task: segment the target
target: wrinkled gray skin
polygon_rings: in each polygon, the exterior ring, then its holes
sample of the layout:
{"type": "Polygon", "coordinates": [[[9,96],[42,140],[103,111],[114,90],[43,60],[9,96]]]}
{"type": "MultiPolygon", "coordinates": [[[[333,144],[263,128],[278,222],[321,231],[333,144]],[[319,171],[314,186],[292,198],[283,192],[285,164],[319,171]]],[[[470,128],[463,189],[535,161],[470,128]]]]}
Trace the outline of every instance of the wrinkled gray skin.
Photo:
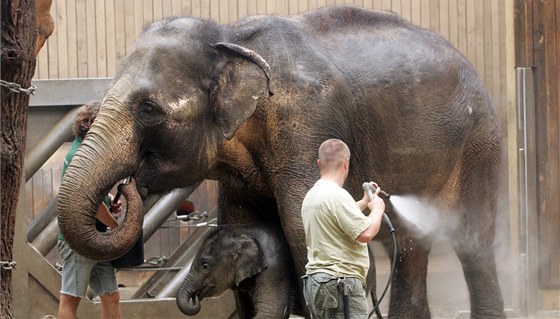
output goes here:
{"type": "MultiPolygon", "coordinates": [[[[493,247],[495,227],[497,177],[501,148],[497,117],[485,88],[468,61],[438,34],[411,25],[395,14],[340,6],[323,9],[292,17],[268,16],[252,17],[227,25],[191,18],[167,19],[147,27],[125,59],[105,97],[101,111],[66,173],[60,189],[58,215],[60,227],[70,246],[82,254],[98,260],[114,259],[131,247],[141,230],[141,206],[148,196],[195,184],[207,178],[220,181],[219,223],[226,224],[271,221],[280,223],[290,246],[298,277],[305,273],[306,251],[300,212],[301,203],[307,191],[319,177],[316,163],[318,146],[327,138],[339,138],[347,143],[352,153],[349,175],[345,186],[355,198],[361,198],[363,181],[376,180],[389,194],[414,195],[433,200],[446,215],[458,219],[460,227],[446,230],[462,264],[470,295],[472,318],[504,318],[503,303],[497,277],[493,247]],[[131,175],[135,183],[126,198],[130,205],[124,224],[107,236],[98,233],[94,226],[95,211],[103,196],[117,181],[131,175]]],[[[414,238],[388,206],[387,212],[398,231],[399,250],[392,287],[389,316],[393,318],[430,318],[426,288],[426,277],[430,240],[414,238]]],[[[384,227],[377,237],[390,250],[389,234],[384,227]]]]}
{"type": "Polygon", "coordinates": [[[298,283],[289,248],[280,227],[272,227],[261,224],[246,226],[225,226],[211,232],[202,243],[200,248],[192,263],[191,269],[179,289],[176,298],[179,309],[186,315],[196,315],[200,310],[201,306],[200,301],[207,297],[221,296],[227,289],[233,289],[236,297],[237,311],[239,318],[288,318],[290,313],[303,314],[300,303],[295,307],[298,283]]]}

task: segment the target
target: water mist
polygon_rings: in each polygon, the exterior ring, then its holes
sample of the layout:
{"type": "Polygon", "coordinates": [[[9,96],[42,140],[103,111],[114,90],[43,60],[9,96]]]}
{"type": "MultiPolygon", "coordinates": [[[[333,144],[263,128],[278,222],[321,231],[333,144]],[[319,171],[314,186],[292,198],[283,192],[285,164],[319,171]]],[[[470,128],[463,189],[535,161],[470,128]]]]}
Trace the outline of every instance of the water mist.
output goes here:
{"type": "Polygon", "coordinates": [[[437,234],[441,234],[441,230],[447,229],[451,226],[453,227],[456,221],[458,220],[456,214],[445,214],[438,208],[429,201],[412,195],[402,196],[396,195],[392,195],[388,198],[390,201],[396,214],[410,225],[409,229],[419,237],[429,236],[433,236],[437,234]]]}
{"type": "MultiPolygon", "coordinates": [[[[425,199],[410,195],[405,196],[391,195],[380,189],[378,194],[390,201],[395,212],[407,225],[409,230],[418,237],[432,236],[432,237],[444,234],[443,230],[456,227],[458,217],[454,214],[445,214],[431,202],[425,199]]],[[[366,182],[361,186],[369,195],[372,199],[372,194],[377,187],[366,182]]],[[[386,214],[383,214],[383,220],[388,226],[391,232],[395,230],[386,214]]]]}

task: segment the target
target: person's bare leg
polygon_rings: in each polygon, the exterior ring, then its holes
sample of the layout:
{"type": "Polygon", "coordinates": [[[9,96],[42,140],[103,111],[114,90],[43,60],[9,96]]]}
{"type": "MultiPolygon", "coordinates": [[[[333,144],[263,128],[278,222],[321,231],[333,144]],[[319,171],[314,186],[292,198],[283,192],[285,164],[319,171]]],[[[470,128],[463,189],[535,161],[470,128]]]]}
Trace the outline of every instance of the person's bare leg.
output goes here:
{"type": "Polygon", "coordinates": [[[121,318],[120,306],[119,305],[120,295],[118,291],[107,294],[100,296],[102,308],[102,319],[117,319],[121,318]]]}
{"type": "Polygon", "coordinates": [[[81,298],[68,295],[64,294],[60,294],[60,299],[58,313],[58,319],[77,319],[77,311],[81,298]]]}

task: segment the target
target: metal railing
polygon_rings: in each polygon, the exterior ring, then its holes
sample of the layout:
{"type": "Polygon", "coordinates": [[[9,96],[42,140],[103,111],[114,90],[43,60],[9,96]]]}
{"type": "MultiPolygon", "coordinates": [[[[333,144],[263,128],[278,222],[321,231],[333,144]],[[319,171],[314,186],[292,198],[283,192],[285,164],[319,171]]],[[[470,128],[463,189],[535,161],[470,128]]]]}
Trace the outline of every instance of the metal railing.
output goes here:
{"type": "Polygon", "coordinates": [[[534,314],[538,309],[538,244],[534,236],[537,232],[537,179],[536,160],[535,95],[533,68],[527,67],[516,67],[517,77],[517,129],[518,163],[518,188],[519,200],[518,205],[520,265],[520,308],[524,315],[534,314]]]}

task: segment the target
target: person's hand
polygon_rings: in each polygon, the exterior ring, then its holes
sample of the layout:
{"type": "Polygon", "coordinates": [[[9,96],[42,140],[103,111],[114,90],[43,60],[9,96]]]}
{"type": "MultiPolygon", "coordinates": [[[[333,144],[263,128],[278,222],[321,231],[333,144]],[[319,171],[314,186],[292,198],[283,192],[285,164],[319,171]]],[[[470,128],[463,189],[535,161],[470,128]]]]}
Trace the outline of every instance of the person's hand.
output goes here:
{"type": "MultiPolygon", "coordinates": [[[[380,188],[377,183],[370,181],[369,183],[375,191],[374,194],[376,195],[379,193],[380,189],[380,188]]],[[[364,190],[364,194],[362,199],[365,203],[369,203],[372,199],[369,196],[366,190],[364,190]]]]}
{"type": "MultiPolygon", "coordinates": [[[[384,200],[380,197],[378,195],[381,189],[376,183],[372,182],[370,182],[374,187],[375,191],[373,194],[373,198],[372,200],[368,202],[368,207],[372,213],[373,212],[376,211],[376,212],[383,213],[385,210],[385,204],[384,200]]],[[[367,194],[365,195],[369,198],[367,194]]]]}
{"type": "Polygon", "coordinates": [[[110,195],[110,205],[109,209],[113,217],[116,219],[120,216],[122,209],[121,207],[122,203],[119,199],[117,202],[114,202],[113,197],[114,196],[110,195]]]}

